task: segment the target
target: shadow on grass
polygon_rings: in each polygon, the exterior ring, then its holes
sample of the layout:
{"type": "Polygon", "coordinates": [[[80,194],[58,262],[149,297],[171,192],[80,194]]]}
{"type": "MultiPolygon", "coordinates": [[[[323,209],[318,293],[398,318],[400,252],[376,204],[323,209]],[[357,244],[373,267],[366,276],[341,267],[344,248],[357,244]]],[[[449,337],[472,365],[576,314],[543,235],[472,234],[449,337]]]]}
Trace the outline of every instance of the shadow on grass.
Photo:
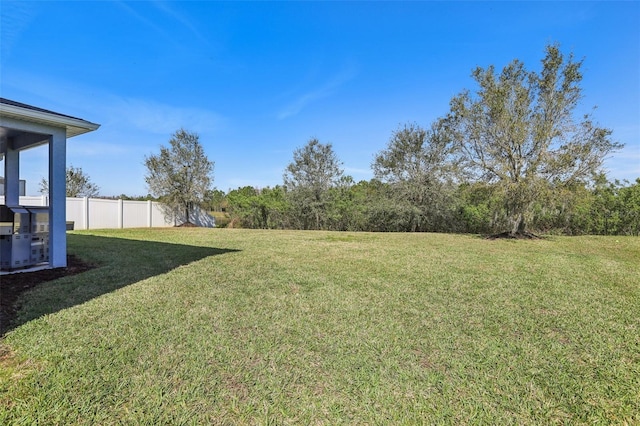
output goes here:
{"type": "Polygon", "coordinates": [[[68,252],[96,267],[84,272],[41,283],[31,290],[18,298],[17,311],[2,328],[3,334],[33,319],[84,303],[92,299],[153,276],[160,275],[178,267],[209,257],[235,252],[240,250],[197,246],[141,240],[135,240],[88,235],[68,234],[68,252]]]}

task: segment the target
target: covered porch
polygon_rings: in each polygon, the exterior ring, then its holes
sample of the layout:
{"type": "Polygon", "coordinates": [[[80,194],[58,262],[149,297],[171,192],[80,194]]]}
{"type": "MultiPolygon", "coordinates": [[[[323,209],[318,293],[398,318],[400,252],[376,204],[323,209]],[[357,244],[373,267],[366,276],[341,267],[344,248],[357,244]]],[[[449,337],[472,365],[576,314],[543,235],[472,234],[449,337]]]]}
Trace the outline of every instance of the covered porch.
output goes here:
{"type": "Polygon", "coordinates": [[[22,271],[28,267],[55,268],[67,266],[66,236],[66,142],[68,138],[97,130],[100,125],[81,119],[6,99],[0,97],[0,160],[4,159],[4,192],[2,238],[0,250],[0,271],[22,271]],[[26,239],[33,238],[33,226],[18,226],[12,223],[10,227],[5,219],[19,213],[21,221],[29,212],[28,206],[20,206],[20,153],[25,150],[48,144],[48,170],[49,206],[43,217],[48,217],[48,224],[39,224],[40,230],[46,229],[47,233],[46,242],[48,250],[48,261],[33,265],[24,264],[20,261],[12,261],[11,241],[21,243],[26,239]]]}

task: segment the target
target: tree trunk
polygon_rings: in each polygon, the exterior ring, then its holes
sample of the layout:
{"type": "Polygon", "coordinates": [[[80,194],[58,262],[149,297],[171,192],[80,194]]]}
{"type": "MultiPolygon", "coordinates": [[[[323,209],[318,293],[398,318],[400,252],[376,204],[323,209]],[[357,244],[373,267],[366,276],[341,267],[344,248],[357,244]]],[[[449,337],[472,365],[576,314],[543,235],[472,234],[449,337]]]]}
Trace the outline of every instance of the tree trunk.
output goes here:
{"type": "Polygon", "coordinates": [[[513,220],[513,226],[509,234],[513,236],[518,235],[523,235],[525,234],[526,224],[524,219],[524,215],[523,213],[519,213],[515,216],[515,220],[513,220]]]}

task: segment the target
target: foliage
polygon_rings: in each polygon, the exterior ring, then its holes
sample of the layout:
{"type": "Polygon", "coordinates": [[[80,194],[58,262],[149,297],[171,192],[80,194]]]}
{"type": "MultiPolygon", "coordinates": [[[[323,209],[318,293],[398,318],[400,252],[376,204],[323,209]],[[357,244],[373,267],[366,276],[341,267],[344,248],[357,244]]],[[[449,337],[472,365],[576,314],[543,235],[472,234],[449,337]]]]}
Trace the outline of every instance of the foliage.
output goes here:
{"type": "Polygon", "coordinates": [[[365,226],[364,230],[380,232],[408,232],[415,229],[416,218],[420,216],[421,212],[418,208],[411,204],[409,200],[400,198],[396,195],[396,191],[393,185],[373,178],[370,182],[362,182],[358,185],[359,189],[364,195],[364,212],[365,226]]]}
{"type": "MultiPolygon", "coordinates": [[[[98,197],[100,188],[95,183],[91,182],[90,178],[81,168],[70,165],[66,170],[66,197],[98,197]]],[[[49,190],[48,179],[42,178],[39,184],[39,192],[48,196],[49,190]]]]}
{"type": "Polygon", "coordinates": [[[311,138],[305,146],[294,151],[293,160],[286,168],[283,178],[292,218],[300,229],[327,229],[327,216],[329,197],[329,190],[339,183],[343,175],[341,164],[332,148],[332,144],[322,144],[315,138],[311,138]]]}
{"type": "Polygon", "coordinates": [[[602,162],[607,155],[622,146],[610,139],[611,130],[597,126],[588,114],[578,123],[574,117],[582,91],[580,87],[582,61],[576,62],[571,55],[566,59],[556,45],[549,45],[539,73],[529,72],[519,60],[514,60],[497,76],[493,66],[483,69],[479,67],[473,71],[473,77],[479,87],[475,95],[467,90],[452,99],[450,112],[446,120],[452,140],[457,143],[465,161],[465,169],[473,172],[473,178],[495,184],[502,193],[511,233],[524,232],[531,218],[535,200],[545,196],[546,191],[568,185],[591,182],[600,169],[602,162]]]}
{"type": "MultiPolygon", "coordinates": [[[[534,202],[532,207],[530,229],[541,234],[583,235],[588,234],[625,235],[638,235],[640,228],[640,185],[607,181],[605,176],[601,175],[593,186],[578,184],[545,191],[545,197],[541,197],[534,202]]],[[[375,180],[355,182],[348,176],[342,178],[326,195],[326,210],[321,221],[327,230],[347,231],[402,232],[416,231],[418,221],[424,225],[424,209],[414,204],[407,198],[398,196],[398,184],[375,180]]],[[[458,184],[446,198],[446,203],[441,208],[449,218],[430,230],[437,232],[455,232],[485,234],[497,233],[507,225],[504,196],[498,185],[484,182],[458,184]]],[[[297,216],[283,187],[256,189],[252,187],[239,188],[226,194],[223,201],[234,227],[281,229],[298,229],[297,216]]],[[[217,223],[222,224],[230,220],[221,218],[217,223]]]]}
{"type": "Polygon", "coordinates": [[[151,195],[160,198],[161,202],[167,206],[170,212],[177,218],[184,213],[184,221],[190,223],[190,212],[194,207],[202,205],[211,185],[214,163],[207,158],[199,141],[199,136],[195,133],[180,129],[173,134],[169,142],[171,147],[161,146],[159,154],[145,157],[145,165],[147,169],[145,179],[151,195]]]}
{"type": "Polygon", "coordinates": [[[495,232],[501,224],[496,223],[497,217],[493,212],[498,209],[496,207],[502,205],[502,201],[492,186],[481,182],[470,184],[466,183],[458,186],[455,197],[457,204],[456,221],[460,229],[464,232],[468,232],[480,234],[489,234],[495,232]]]}
{"type": "Polygon", "coordinates": [[[124,194],[112,198],[118,199],[136,201],[157,201],[156,197],[154,197],[150,194],[149,194],[142,196],[132,196],[124,194]]]}
{"type": "Polygon", "coordinates": [[[433,231],[446,229],[446,224],[451,223],[450,199],[452,184],[451,178],[455,169],[453,145],[448,141],[443,131],[442,122],[436,122],[431,129],[426,130],[414,123],[404,125],[393,133],[387,148],[377,154],[372,167],[376,178],[390,183],[397,203],[408,203],[413,217],[410,231],[433,231]]]}
{"type": "Polygon", "coordinates": [[[279,186],[272,189],[268,187],[261,190],[248,186],[229,192],[226,198],[230,215],[236,220],[233,227],[243,227],[261,229],[276,229],[283,228],[284,211],[286,206],[284,189],[279,186]]]}
{"type": "MultiPolygon", "coordinates": [[[[576,115],[581,98],[582,62],[564,56],[557,45],[549,45],[539,72],[528,71],[522,62],[514,60],[498,73],[493,66],[475,69],[472,75],[478,86],[477,92],[464,91],[452,99],[449,112],[426,129],[415,123],[406,123],[393,132],[386,147],[377,153],[372,163],[373,179],[356,183],[352,177],[344,175],[342,164],[331,146],[312,137],[304,147],[296,149],[283,175],[283,186],[259,189],[248,186],[229,191],[205,188],[197,199],[210,211],[224,212],[218,223],[236,227],[274,229],[308,229],[345,231],[498,233],[507,229],[512,234],[529,232],[572,235],[594,234],[637,235],[640,231],[640,184],[609,182],[601,170],[603,158],[623,146],[611,139],[611,130],[597,126],[589,113],[580,119],[576,115]]],[[[177,164],[165,181],[179,189],[178,195],[188,194],[180,180],[187,170],[181,163],[167,160],[168,164],[177,164]]],[[[187,209],[197,200],[187,199],[181,205],[187,209]]]]}
{"type": "Polygon", "coordinates": [[[340,231],[357,231],[366,229],[366,225],[363,218],[365,201],[363,193],[359,192],[351,176],[342,176],[335,186],[329,189],[327,209],[327,218],[326,229],[340,231]]]}
{"type": "Polygon", "coordinates": [[[638,235],[640,231],[640,178],[632,185],[624,186],[618,181],[608,182],[602,174],[597,181],[591,195],[591,201],[588,213],[588,233],[604,235],[638,235]]]}
{"type": "Polygon", "coordinates": [[[627,186],[620,186],[619,181],[617,191],[618,204],[617,209],[619,210],[621,222],[617,234],[640,236],[640,178],[637,178],[634,184],[627,186]]]}
{"type": "Polygon", "coordinates": [[[203,207],[210,211],[216,211],[220,212],[225,210],[227,206],[226,199],[226,194],[222,191],[216,188],[205,191],[203,203],[203,207]]]}

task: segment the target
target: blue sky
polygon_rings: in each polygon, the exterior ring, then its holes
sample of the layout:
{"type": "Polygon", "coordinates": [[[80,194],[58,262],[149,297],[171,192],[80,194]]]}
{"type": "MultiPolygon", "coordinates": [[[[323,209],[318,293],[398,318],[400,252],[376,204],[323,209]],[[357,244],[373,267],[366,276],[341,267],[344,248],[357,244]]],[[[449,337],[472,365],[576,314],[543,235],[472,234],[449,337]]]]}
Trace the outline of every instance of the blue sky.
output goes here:
{"type": "MultiPolygon", "coordinates": [[[[209,159],[215,161],[214,186],[225,191],[247,185],[262,187],[282,184],[282,175],[296,148],[304,146],[312,136],[332,145],[344,168],[357,181],[372,178],[371,163],[375,154],[385,148],[392,132],[404,123],[414,121],[426,127],[448,111],[449,100],[464,89],[475,87],[469,73],[477,66],[495,65],[499,69],[517,57],[531,70],[538,70],[547,43],[559,43],[563,51],[584,59],[583,99],[579,113],[598,107],[593,116],[600,125],[614,129],[614,138],[627,146],[605,162],[611,178],[634,180],[640,176],[640,2],[235,2],[162,1],[110,2],[15,2],[2,0],[1,5],[0,96],[102,124],[100,130],[68,140],[67,163],[83,169],[106,195],[146,195],[144,157],[158,152],[179,127],[198,133],[209,159]]],[[[46,149],[40,148],[21,153],[21,178],[27,180],[27,194],[37,194],[39,180],[47,174],[46,149]]]]}

